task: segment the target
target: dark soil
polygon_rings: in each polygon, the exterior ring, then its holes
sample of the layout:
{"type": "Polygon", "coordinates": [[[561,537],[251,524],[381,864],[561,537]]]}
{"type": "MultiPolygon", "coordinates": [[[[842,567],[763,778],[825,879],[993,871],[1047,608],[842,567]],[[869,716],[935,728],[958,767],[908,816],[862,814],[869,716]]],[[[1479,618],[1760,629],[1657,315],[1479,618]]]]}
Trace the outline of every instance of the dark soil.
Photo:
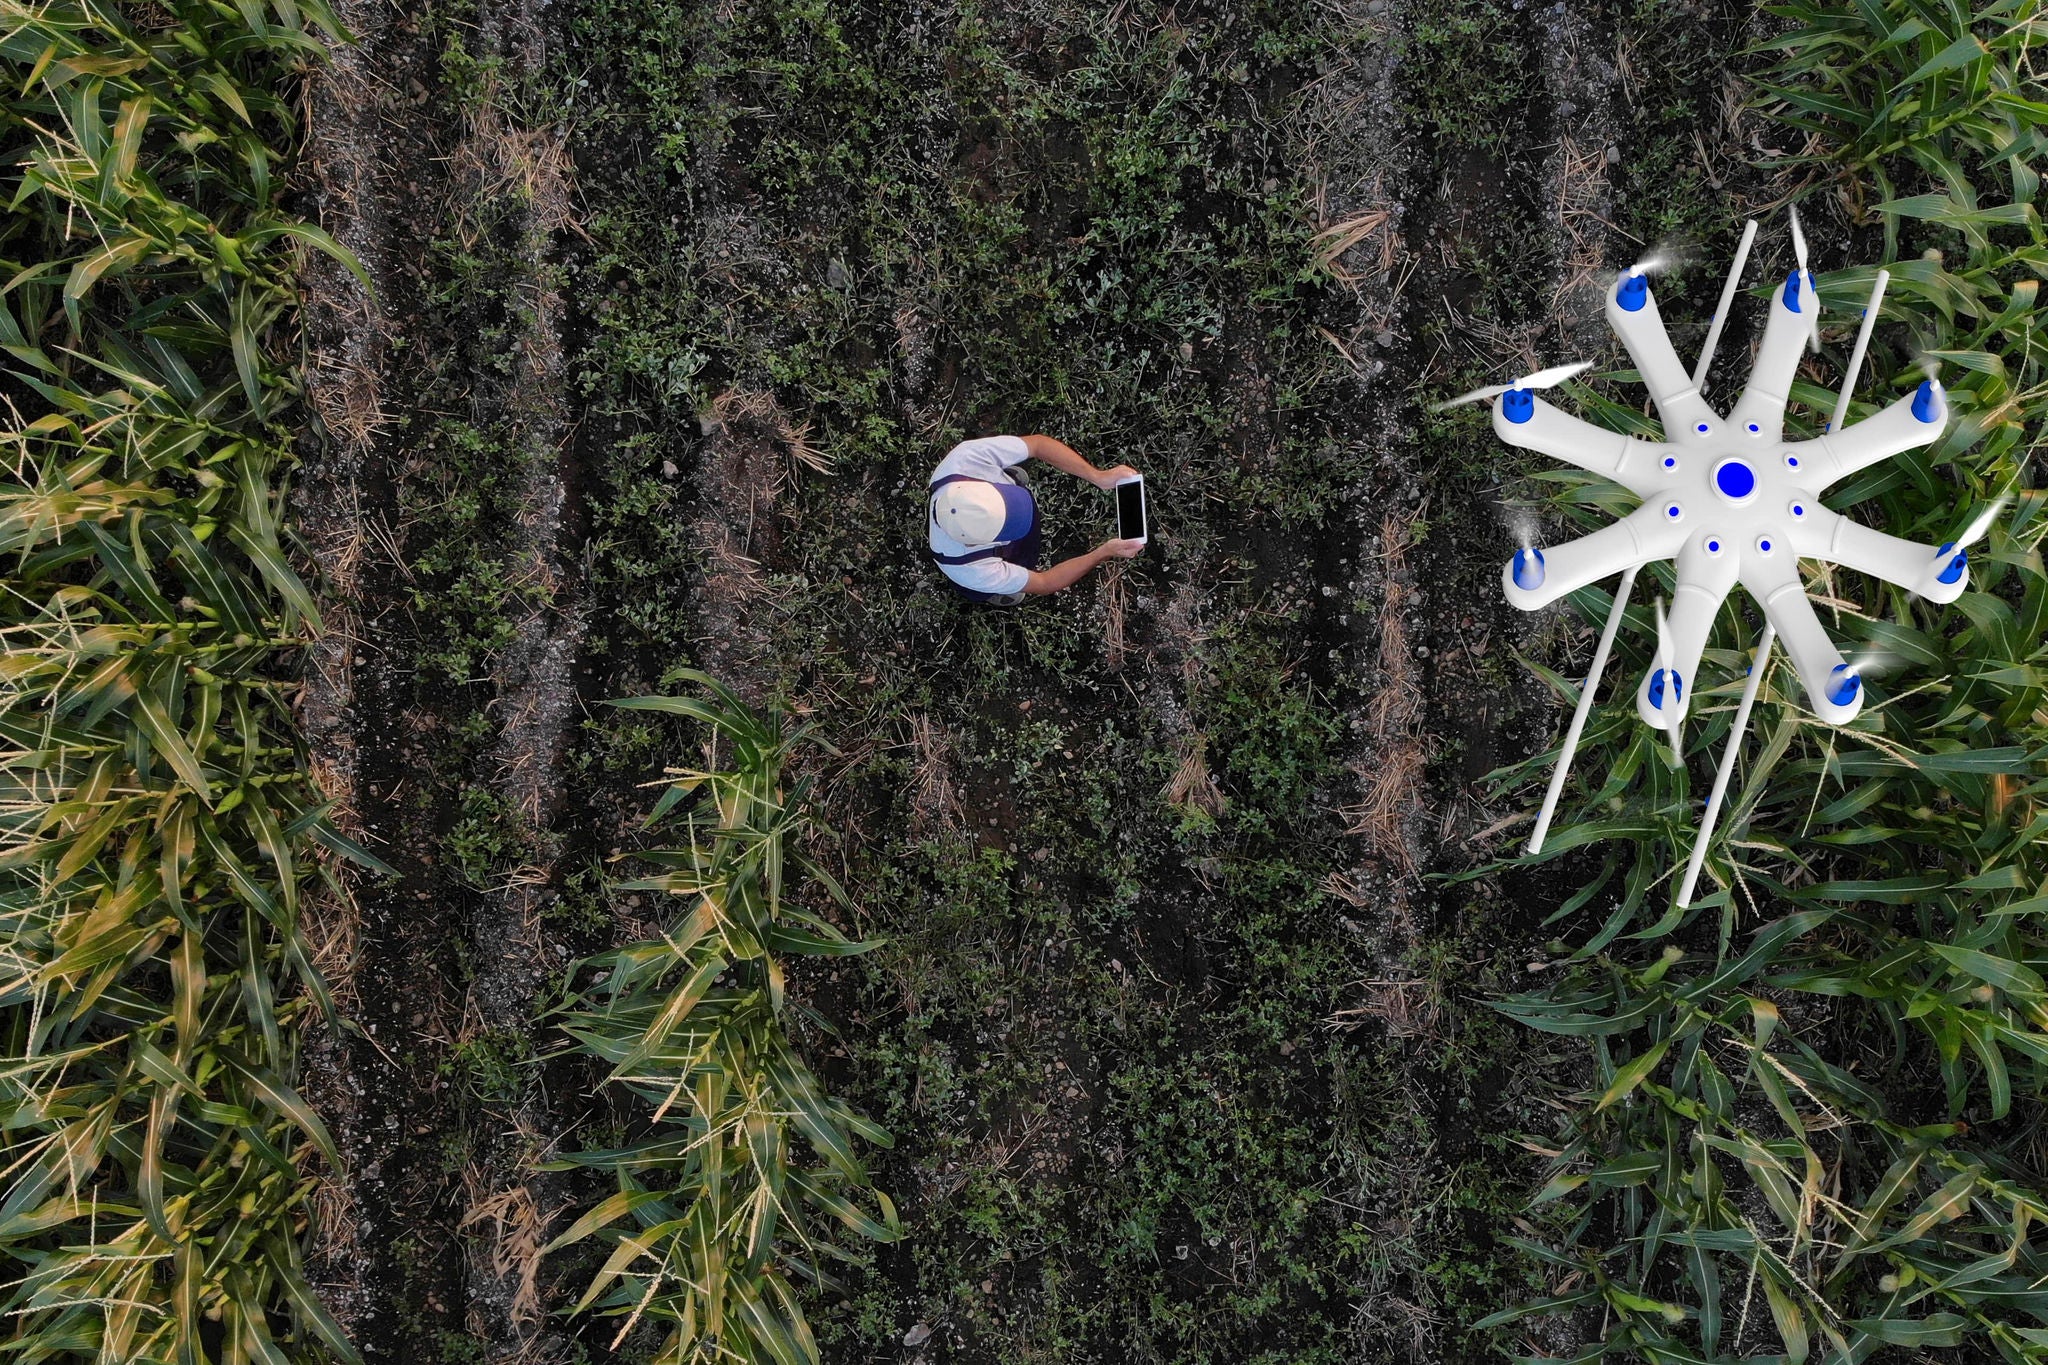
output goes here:
{"type": "MultiPolygon", "coordinates": [[[[323,777],[351,827],[399,871],[323,906],[330,969],[355,1031],[312,1045],[308,1081],[350,1164],[328,1189],[316,1280],[373,1361],[644,1359],[658,1339],[564,1316],[592,1266],[537,1249],[604,1190],[540,1168],[551,1155],[614,1140],[619,1123],[548,1018],[570,960],[645,930],[662,909],[622,890],[652,781],[698,739],[597,707],[695,666],[808,717],[828,742],[804,760],[832,839],[813,850],[851,889],[877,953],[799,974],[794,988],[844,1032],[802,1040],[833,1089],[896,1135],[874,1164],[910,1235],[864,1260],[811,1315],[829,1360],[1274,1362],[1480,1359],[1535,1344],[1466,1324],[1545,1287],[1542,1269],[1509,1246],[1533,1158],[1580,1066],[1484,1007],[1521,978],[1548,915],[1596,864],[1568,861],[1473,882],[1440,879],[1504,854],[1526,826],[1483,779],[1549,743],[1562,717],[1517,652],[1571,673],[1588,646],[1577,617],[1507,610],[1496,585],[1513,540],[1500,503],[1532,492],[1473,409],[1431,417],[1427,401],[1570,355],[1609,360],[1598,279],[1673,232],[1725,259],[1743,187],[1723,87],[1747,11],[1709,4],[1114,6],[674,5],[605,0],[546,10],[435,1],[418,12],[345,5],[357,41],[315,82],[307,204],[371,268],[374,302],[338,271],[315,273],[306,333],[317,414],[300,522],[336,607],[305,706],[323,777]],[[918,542],[925,473],[962,436],[1032,429],[1146,471],[1161,532],[1147,557],[1012,612],[974,610],[944,591],[918,542]]],[[[1035,476],[1062,555],[1107,533],[1106,504],[1048,469],[1035,476]]],[[[1672,279],[1666,314],[1703,321],[1719,276],[1712,266],[1672,279]]]]}

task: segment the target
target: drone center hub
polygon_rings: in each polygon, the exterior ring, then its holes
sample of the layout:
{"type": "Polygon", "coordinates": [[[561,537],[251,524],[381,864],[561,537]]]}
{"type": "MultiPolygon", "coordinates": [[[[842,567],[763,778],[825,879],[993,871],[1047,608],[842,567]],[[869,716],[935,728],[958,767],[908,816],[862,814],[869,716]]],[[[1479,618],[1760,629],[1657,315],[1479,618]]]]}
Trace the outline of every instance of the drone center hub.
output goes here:
{"type": "Polygon", "coordinates": [[[1717,494],[1730,504],[1741,505],[1751,501],[1757,492],[1758,482],[1755,470],[1740,457],[1731,457],[1718,462],[1712,473],[1712,483],[1717,494]]]}

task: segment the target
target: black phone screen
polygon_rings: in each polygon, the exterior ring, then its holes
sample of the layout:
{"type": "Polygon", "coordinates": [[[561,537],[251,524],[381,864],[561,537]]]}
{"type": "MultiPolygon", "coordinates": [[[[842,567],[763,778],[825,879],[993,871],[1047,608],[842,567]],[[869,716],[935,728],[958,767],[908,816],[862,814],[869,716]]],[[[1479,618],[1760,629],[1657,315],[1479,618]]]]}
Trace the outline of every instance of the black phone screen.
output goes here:
{"type": "Polygon", "coordinates": [[[1143,482],[1133,481],[1116,485],[1118,532],[1120,539],[1142,539],[1147,538],[1144,492],[1143,482]]]}

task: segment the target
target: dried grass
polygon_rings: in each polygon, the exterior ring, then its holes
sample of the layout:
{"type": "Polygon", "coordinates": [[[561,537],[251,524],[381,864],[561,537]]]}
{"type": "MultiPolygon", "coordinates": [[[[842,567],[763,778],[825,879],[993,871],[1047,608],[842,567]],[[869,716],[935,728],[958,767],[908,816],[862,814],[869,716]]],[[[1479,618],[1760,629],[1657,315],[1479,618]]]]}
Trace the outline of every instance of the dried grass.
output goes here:
{"type": "Polygon", "coordinates": [[[1602,212],[1609,198],[1606,150],[1604,146],[1584,148],[1568,135],[1561,139],[1557,152],[1558,178],[1556,213],[1566,249],[1561,264],[1561,280],[1552,293],[1551,311],[1570,307],[1587,290],[1597,291],[1605,263],[1605,235],[1612,227],[1602,212]]]}
{"type": "Polygon", "coordinates": [[[586,238],[573,207],[573,167],[565,136],[551,127],[525,127],[506,117],[488,85],[480,97],[469,103],[462,137],[450,159],[450,176],[457,193],[452,215],[452,231],[465,248],[474,248],[491,228],[473,216],[475,208],[513,198],[527,207],[529,231],[546,237],[565,230],[586,238]]]}
{"type": "Polygon", "coordinates": [[[794,421],[769,392],[734,388],[725,390],[712,400],[709,425],[745,437],[748,424],[757,426],[787,453],[790,464],[773,472],[770,493],[778,496],[788,485],[798,466],[819,474],[833,473],[834,457],[811,442],[812,425],[809,420],[794,421]]]}
{"type": "Polygon", "coordinates": [[[910,819],[913,829],[956,831],[964,827],[964,808],[959,786],[954,774],[954,747],[946,728],[922,712],[911,719],[914,776],[910,799],[910,819]]]}
{"type": "Polygon", "coordinates": [[[1365,785],[1364,801],[1343,811],[1349,823],[1347,833],[1363,838],[1370,849],[1404,877],[1413,877],[1417,867],[1405,826],[1421,806],[1420,782],[1427,766],[1420,741],[1422,695],[1414,671],[1401,613],[1409,590],[1401,578],[1408,546],[1407,527],[1390,513],[1382,520],[1381,537],[1386,584],[1379,614],[1380,687],[1368,711],[1367,730],[1373,742],[1371,757],[1352,766],[1365,785]]]}
{"type": "MultiPolygon", "coordinates": [[[[510,1277],[517,1279],[508,1308],[514,1324],[529,1324],[540,1319],[542,1303],[538,1280],[548,1219],[539,1212],[530,1187],[522,1183],[485,1196],[489,1175],[473,1165],[464,1171],[465,1194],[469,1207],[459,1226],[464,1231],[489,1225],[491,1269],[501,1280],[510,1277]]],[[[484,1339],[496,1339],[498,1332],[479,1331],[484,1339]]]]}
{"type": "Polygon", "coordinates": [[[1206,761],[1207,735],[1199,732],[1190,732],[1177,737],[1175,746],[1179,759],[1174,773],[1162,790],[1162,797],[1171,808],[1184,811],[1198,811],[1212,819],[1218,818],[1227,810],[1228,800],[1217,783],[1206,761]]]}
{"type": "Polygon", "coordinates": [[[1355,285],[1372,273],[1384,277],[1392,274],[1398,255],[1400,242],[1399,235],[1389,230],[1393,217],[1389,210],[1375,209],[1325,227],[1311,238],[1311,252],[1318,265],[1334,278],[1348,286],[1355,285]],[[1344,258],[1357,247],[1376,237],[1378,242],[1371,271],[1344,264],[1344,258]]]}
{"type": "Polygon", "coordinates": [[[1370,1020],[1380,1023],[1391,1037],[1435,1038],[1442,1010],[1442,998],[1434,983],[1425,978],[1400,979],[1372,979],[1357,983],[1366,990],[1363,1003],[1334,1012],[1326,1021],[1329,1027],[1347,1030],[1355,1028],[1370,1020]]]}
{"type": "Polygon", "coordinates": [[[1104,567],[1099,598],[1103,613],[1103,629],[1105,666],[1111,671],[1121,671],[1127,659],[1126,625],[1127,591],[1125,583],[1125,563],[1114,562],[1104,567]]]}

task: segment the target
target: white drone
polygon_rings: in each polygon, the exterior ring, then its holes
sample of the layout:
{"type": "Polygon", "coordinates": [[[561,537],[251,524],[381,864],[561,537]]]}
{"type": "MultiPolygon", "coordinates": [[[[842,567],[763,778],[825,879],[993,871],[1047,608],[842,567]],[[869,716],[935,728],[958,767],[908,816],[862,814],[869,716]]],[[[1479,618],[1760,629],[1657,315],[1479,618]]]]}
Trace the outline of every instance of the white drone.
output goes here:
{"type": "Polygon", "coordinates": [[[1672,731],[1674,749],[1711,624],[1728,592],[1739,581],[1767,618],[1676,904],[1689,904],[1774,637],[1782,637],[1816,715],[1832,725],[1846,724],[1863,708],[1862,666],[1848,663],[1820,623],[1799,575],[1800,559],[1826,560],[1871,574],[1938,603],[1953,602],[1967,587],[1967,546],[1986,529],[1999,507],[1988,507],[1962,536],[1937,548],[1872,530],[1821,505],[1821,491],[1861,469],[1937,438],[1949,413],[1942,386],[1931,376],[1913,393],[1847,430],[1841,426],[1889,278],[1879,270],[1827,433],[1807,442],[1784,439],[1783,414],[1803,349],[1817,344],[1819,301],[1796,216],[1790,221],[1797,266],[1772,294],[1770,314],[1746,391],[1725,420],[1700,393],[1757,228],[1748,222],[1701,355],[1688,377],[1663,326],[1644,263],[1621,275],[1608,297],[1605,315],[1633,359],[1662,419],[1667,440],[1656,443],[1608,431],[1567,414],[1535,395],[1587,367],[1562,366],[1449,401],[1493,400],[1493,427],[1502,440],[1603,475],[1642,497],[1642,506],[1613,525],[1547,551],[1526,545],[1502,569],[1506,600],[1522,610],[1536,610],[1609,575],[1623,575],[1528,848],[1540,851],[1637,571],[1652,560],[1675,559],[1677,583],[1668,623],[1658,602],[1658,658],[1637,691],[1637,711],[1647,725],[1672,731]]]}

